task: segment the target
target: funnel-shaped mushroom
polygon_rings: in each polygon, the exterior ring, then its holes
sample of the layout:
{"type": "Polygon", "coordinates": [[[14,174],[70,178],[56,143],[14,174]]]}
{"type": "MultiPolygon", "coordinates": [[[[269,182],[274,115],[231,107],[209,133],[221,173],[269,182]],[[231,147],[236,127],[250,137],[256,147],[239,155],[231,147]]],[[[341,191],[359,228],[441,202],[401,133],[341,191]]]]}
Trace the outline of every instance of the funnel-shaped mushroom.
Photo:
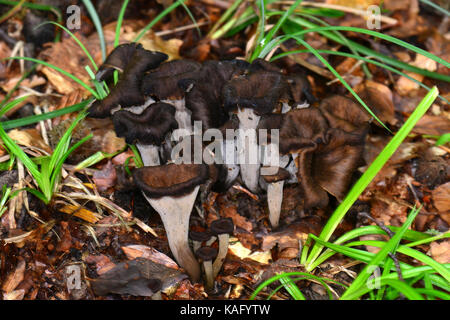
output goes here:
{"type": "Polygon", "coordinates": [[[146,74],[143,80],[141,89],[144,94],[152,96],[159,100],[173,104],[176,108],[176,112],[175,117],[179,125],[179,129],[186,129],[191,131],[191,117],[185,106],[184,90],[178,86],[178,83],[181,79],[190,78],[200,69],[201,64],[197,62],[189,60],[175,60],[163,64],[153,71],[146,74]]]}
{"type": "Polygon", "coordinates": [[[128,43],[117,46],[108,56],[104,62],[99,68],[96,74],[96,80],[101,81],[107,80],[111,78],[115,70],[119,71],[122,74],[126,67],[133,57],[134,53],[143,46],[138,43],[128,43]]]}
{"type": "Polygon", "coordinates": [[[212,222],[210,228],[211,232],[217,236],[219,240],[219,251],[216,259],[213,264],[213,277],[215,278],[219,272],[227,255],[229,242],[229,235],[233,233],[234,229],[234,225],[231,218],[222,218],[212,222]]]}
{"type": "Polygon", "coordinates": [[[201,231],[190,231],[189,234],[189,238],[192,240],[193,244],[193,251],[195,252],[201,247],[202,243],[207,241],[210,240],[212,235],[207,231],[199,232],[201,231]]]}
{"type": "Polygon", "coordinates": [[[234,75],[243,73],[247,65],[235,60],[231,61],[208,61],[204,63],[199,71],[194,74],[179,81],[179,86],[185,90],[186,107],[192,112],[192,121],[201,121],[204,129],[221,127],[228,119],[228,112],[223,108],[222,93],[222,88],[234,75]]]}
{"type": "Polygon", "coordinates": [[[159,213],[165,228],[170,248],[176,260],[187,272],[193,281],[198,281],[200,277],[200,270],[199,265],[189,246],[188,238],[189,228],[189,219],[200,185],[206,182],[208,178],[208,168],[206,165],[184,164],[177,165],[173,164],[159,166],[145,167],[134,170],[133,177],[136,184],[143,192],[150,205],[159,213]]]}
{"type": "Polygon", "coordinates": [[[207,291],[209,291],[213,288],[214,284],[214,282],[213,267],[212,262],[217,255],[217,249],[212,247],[200,247],[196,252],[196,256],[202,261],[205,274],[206,282],[206,283],[205,287],[207,291]]]}
{"type": "Polygon", "coordinates": [[[351,99],[343,96],[333,95],[333,96],[323,99],[320,104],[319,108],[332,128],[338,128],[350,133],[357,133],[355,134],[363,133],[367,130],[367,126],[370,116],[357,104],[351,99]]]}
{"type": "Polygon", "coordinates": [[[294,153],[299,155],[295,158],[298,169],[297,176],[304,193],[305,208],[318,207],[325,207],[328,203],[328,193],[334,195],[337,199],[341,200],[350,183],[352,175],[360,162],[363,149],[365,135],[349,133],[340,129],[328,127],[327,122],[318,109],[308,108],[307,109],[293,110],[286,114],[280,136],[280,149],[282,153],[294,153]]]}
{"type": "Polygon", "coordinates": [[[281,74],[265,71],[257,71],[247,75],[234,78],[222,90],[225,108],[230,111],[237,110],[237,115],[239,119],[238,151],[241,169],[241,176],[246,186],[253,192],[257,192],[260,166],[257,156],[258,151],[256,129],[261,115],[270,113],[278,104],[286,88],[286,84],[281,74]]]}
{"type": "Polygon", "coordinates": [[[162,62],[168,58],[167,54],[145,50],[141,45],[137,45],[131,58],[128,62],[115,87],[111,89],[110,94],[102,100],[95,101],[88,110],[91,117],[104,118],[110,116],[113,109],[119,107],[127,107],[145,104],[145,96],[140,92],[141,82],[145,71],[156,67],[162,62]]]}
{"type": "Polygon", "coordinates": [[[112,118],[117,136],[124,137],[129,145],[136,142],[145,166],[160,165],[159,154],[159,149],[166,137],[170,132],[179,127],[174,117],[175,113],[175,108],[169,104],[158,102],[151,105],[140,114],[136,114],[129,111],[123,110],[115,112],[112,118]]]}

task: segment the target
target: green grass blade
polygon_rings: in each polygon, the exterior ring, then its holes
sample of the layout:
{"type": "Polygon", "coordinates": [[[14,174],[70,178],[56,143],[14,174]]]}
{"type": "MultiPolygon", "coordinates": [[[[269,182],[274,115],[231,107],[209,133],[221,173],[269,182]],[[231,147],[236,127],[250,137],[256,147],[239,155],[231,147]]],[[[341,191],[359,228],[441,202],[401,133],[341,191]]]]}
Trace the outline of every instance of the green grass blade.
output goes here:
{"type": "Polygon", "coordinates": [[[440,146],[448,143],[449,141],[450,143],[450,133],[445,133],[447,134],[444,134],[440,137],[439,138],[436,142],[436,146],[440,146]]]}
{"type": "Polygon", "coordinates": [[[63,30],[68,34],[69,34],[74,41],[75,41],[85,54],[90,61],[95,70],[98,70],[97,64],[95,62],[92,56],[82,42],[77,38],[75,34],[73,34],[70,30],[66,28],[62,25],[56,22],[51,21],[47,21],[42,23],[35,27],[33,28],[35,29],[39,28],[44,25],[48,24],[52,24],[57,26],[63,30]]]}
{"type": "Polygon", "coordinates": [[[38,59],[27,57],[11,57],[3,59],[6,60],[23,60],[30,61],[44,65],[57,71],[79,84],[84,88],[90,92],[94,97],[98,99],[98,96],[96,92],[90,87],[81,80],[64,70],[54,65],[38,59]]]}
{"type": "MultiPolygon", "coordinates": [[[[365,57],[348,53],[329,50],[316,50],[316,52],[330,55],[334,55],[353,58],[358,60],[358,59],[368,63],[373,64],[380,67],[388,70],[397,74],[405,77],[414,82],[428,91],[432,89],[429,87],[405,73],[394,68],[381,62],[376,61],[365,57]]],[[[279,54],[273,57],[270,61],[274,61],[280,58],[287,56],[291,54],[310,52],[309,50],[293,50],[295,51],[290,51],[279,54]]],[[[438,98],[447,103],[450,104],[450,101],[444,97],[438,94],[438,98]]]]}
{"type": "Polygon", "coordinates": [[[389,128],[376,116],[366,104],[344,79],[340,75],[328,62],[328,61],[321,56],[316,50],[305,41],[303,39],[296,37],[295,39],[303,45],[321,61],[339,80],[345,87],[366,110],[369,114],[389,132],[391,132],[389,128]]]}
{"type": "MultiPolygon", "coordinates": [[[[353,204],[397,149],[413,128],[419,119],[422,117],[432,104],[438,95],[438,91],[435,86],[424,98],[405,123],[377,157],[361,177],[351,189],[351,190],[332,215],[324,227],[319,237],[324,241],[328,241],[336,228],[342,219],[353,204]]],[[[308,258],[306,267],[308,271],[311,271],[310,266],[319,255],[323,247],[323,246],[315,244],[311,251],[308,258]]]]}
{"type": "Polygon", "coordinates": [[[88,12],[97,31],[99,37],[101,50],[102,54],[102,60],[103,62],[106,58],[106,45],[104,36],[101,22],[99,17],[95,9],[95,8],[90,0],[82,0],[88,12]]]}
{"type": "MultiPolygon", "coordinates": [[[[372,56],[378,59],[399,69],[402,69],[420,74],[430,78],[450,82],[450,76],[445,75],[434,72],[428,71],[397,60],[382,54],[374,50],[368,48],[356,42],[349,40],[349,44],[356,50],[361,53],[368,56],[372,56]]],[[[301,18],[292,18],[291,16],[291,20],[295,22],[300,26],[307,28],[309,29],[304,31],[303,30],[302,34],[309,32],[312,30],[319,30],[319,26],[305,19],[301,18]]],[[[331,40],[343,45],[346,46],[347,44],[341,39],[331,32],[327,31],[318,31],[321,35],[326,37],[331,40]]],[[[329,29],[334,30],[341,30],[346,27],[329,27],[329,29]]],[[[321,27],[320,30],[324,30],[321,27]]],[[[360,30],[368,31],[364,29],[360,30]]],[[[411,47],[415,48],[414,46],[411,47]]]]}
{"type": "Polygon", "coordinates": [[[429,0],[419,0],[422,2],[439,11],[445,15],[448,16],[450,16],[450,12],[440,6],[429,0]]]}
{"type": "Polygon", "coordinates": [[[164,10],[156,17],[145,27],[144,27],[134,40],[134,42],[138,42],[145,34],[148,30],[149,30],[157,23],[173,10],[180,6],[182,2],[186,1],[184,0],[178,0],[164,10]]]}
{"type": "Polygon", "coordinates": [[[381,249],[370,262],[368,265],[367,264],[344,294],[342,295],[341,299],[346,299],[350,294],[366,284],[367,281],[371,274],[370,269],[373,266],[377,266],[384,260],[385,260],[389,253],[395,253],[404,233],[410,226],[420,210],[420,208],[412,211],[405,222],[401,228],[381,249]]]}
{"type": "Polygon", "coordinates": [[[289,294],[296,300],[306,300],[304,296],[300,290],[295,284],[291,278],[286,276],[286,277],[279,278],[280,282],[289,294]]]}
{"type": "Polygon", "coordinates": [[[61,116],[66,114],[83,110],[93,99],[88,99],[77,104],[60,109],[38,115],[35,115],[23,118],[1,122],[0,123],[3,127],[6,131],[7,130],[36,123],[37,122],[61,116]]]}
{"type": "MultiPolygon", "coordinates": [[[[289,8],[288,10],[283,13],[283,14],[274,26],[267,34],[262,40],[260,38],[255,49],[252,55],[251,54],[250,62],[251,62],[256,59],[264,48],[267,43],[271,42],[274,36],[289,16],[292,15],[293,11],[301,4],[302,0],[296,0],[289,8]]],[[[264,29],[261,31],[264,32],[264,29]]]]}
{"type": "Polygon", "coordinates": [[[0,108],[0,117],[1,117],[16,106],[28,98],[31,95],[25,95],[12,101],[8,103],[4,106],[0,108]]]}
{"type": "Polygon", "coordinates": [[[2,141],[8,152],[14,154],[24,165],[28,169],[32,175],[36,180],[40,180],[41,175],[36,164],[31,160],[28,156],[7,134],[0,123],[0,137],[2,141]]]}
{"type": "Polygon", "coordinates": [[[118,16],[115,33],[114,46],[115,47],[119,46],[120,31],[123,21],[125,13],[126,10],[129,2],[129,0],[124,0],[118,16]]]}

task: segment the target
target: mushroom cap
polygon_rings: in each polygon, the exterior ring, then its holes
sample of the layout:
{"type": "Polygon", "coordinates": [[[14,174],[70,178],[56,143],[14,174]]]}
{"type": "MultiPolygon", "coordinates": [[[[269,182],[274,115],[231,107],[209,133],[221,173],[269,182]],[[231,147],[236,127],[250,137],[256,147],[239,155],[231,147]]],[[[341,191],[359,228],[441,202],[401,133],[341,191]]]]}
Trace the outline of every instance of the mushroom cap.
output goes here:
{"type": "Polygon", "coordinates": [[[203,261],[210,261],[214,259],[217,255],[218,254],[218,250],[216,248],[212,247],[205,246],[198,249],[195,253],[197,257],[198,258],[203,261]]]}
{"type": "Polygon", "coordinates": [[[328,203],[328,197],[327,193],[333,194],[338,200],[342,200],[346,193],[351,182],[352,176],[355,171],[360,164],[364,147],[364,135],[358,135],[346,132],[340,129],[331,128],[327,132],[327,139],[322,143],[301,149],[297,161],[298,171],[297,175],[304,194],[306,208],[317,207],[325,207],[328,203]]]}
{"type": "Polygon", "coordinates": [[[280,152],[283,154],[292,153],[296,153],[299,149],[310,146],[314,146],[315,144],[324,142],[326,137],[325,134],[328,128],[328,123],[322,114],[319,109],[311,107],[307,108],[299,109],[293,109],[284,115],[281,127],[280,136],[280,152]]]}
{"type": "Polygon", "coordinates": [[[90,117],[104,118],[110,116],[112,110],[118,106],[125,107],[140,105],[145,102],[145,98],[140,89],[143,76],[145,71],[156,67],[162,62],[167,59],[167,55],[163,53],[146,50],[141,47],[143,46],[137,46],[132,57],[127,64],[116,86],[112,88],[108,96],[104,99],[95,101],[88,110],[90,117]]]}
{"type": "Polygon", "coordinates": [[[99,68],[96,75],[96,79],[99,81],[107,80],[113,75],[113,71],[116,70],[123,72],[126,67],[132,58],[137,49],[143,46],[138,43],[125,43],[127,44],[122,44],[113,49],[104,62],[99,68]]]}
{"type": "Polygon", "coordinates": [[[195,61],[189,60],[174,60],[162,64],[156,69],[146,74],[143,79],[141,89],[144,94],[154,96],[161,100],[164,99],[179,99],[184,96],[184,91],[178,85],[178,81],[187,78],[192,78],[197,71],[201,68],[201,64],[195,61]]]}
{"type": "Polygon", "coordinates": [[[219,218],[221,219],[214,220],[211,224],[210,228],[211,232],[215,235],[225,234],[229,234],[233,233],[234,229],[234,224],[231,218],[219,218]]]}
{"type": "Polygon", "coordinates": [[[192,113],[191,117],[192,121],[201,121],[205,129],[213,128],[217,128],[223,125],[229,118],[227,110],[223,108],[222,93],[222,88],[231,78],[237,74],[242,74],[246,69],[248,63],[237,60],[232,60],[228,61],[206,61],[198,72],[192,75],[192,77],[183,79],[178,82],[179,86],[185,90],[185,98],[186,106],[192,113]]]}
{"type": "Polygon", "coordinates": [[[136,114],[132,112],[124,110],[121,110],[114,113],[112,118],[116,134],[120,137],[125,137],[127,143],[132,144],[138,141],[143,144],[161,145],[167,134],[173,130],[178,128],[178,124],[174,117],[176,109],[171,105],[166,103],[158,102],[150,105],[140,114],[136,114]]]}
{"type": "Polygon", "coordinates": [[[222,90],[224,108],[228,111],[234,111],[240,108],[252,108],[256,114],[261,115],[270,113],[277,106],[287,89],[287,84],[282,74],[262,70],[239,76],[234,78],[227,83],[222,90]]]}
{"type": "Polygon", "coordinates": [[[341,129],[347,132],[354,132],[365,128],[371,117],[357,104],[351,99],[347,97],[338,95],[333,95],[322,100],[320,104],[319,108],[327,120],[331,127],[341,129]]]}
{"type": "Polygon", "coordinates": [[[208,171],[208,166],[203,164],[168,164],[166,165],[136,168],[133,173],[133,177],[136,184],[150,198],[159,198],[167,196],[174,197],[179,197],[188,194],[193,191],[195,187],[204,183],[208,180],[209,176],[208,171]]]}
{"type": "MultiPolygon", "coordinates": [[[[272,130],[281,130],[284,118],[284,114],[272,113],[261,116],[261,117],[257,127],[257,132],[259,132],[259,130],[263,129],[267,130],[267,142],[271,144],[272,138],[272,130]]],[[[259,142],[260,134],[259,136],[258,134],[258,144],[259,142]]]]}
{"type": "Polygon", "coordinates": [[[189,233],[189,238],[194,241],[205,242],[203,241],[208,241],[211,237],[212,236],[210,232],[206,231],[201,232],[199,231],[195,231],[191,230],[189,233]]]}
{"type": "Polygon", "coordinates": [[[262,175],[263,179],[268,183],[272,183],[281,181],[286,180],[290,178],[290,174],[286,169],[282,168],[279,167],[277,172],[276,174],[268,175],[262,175]]]}

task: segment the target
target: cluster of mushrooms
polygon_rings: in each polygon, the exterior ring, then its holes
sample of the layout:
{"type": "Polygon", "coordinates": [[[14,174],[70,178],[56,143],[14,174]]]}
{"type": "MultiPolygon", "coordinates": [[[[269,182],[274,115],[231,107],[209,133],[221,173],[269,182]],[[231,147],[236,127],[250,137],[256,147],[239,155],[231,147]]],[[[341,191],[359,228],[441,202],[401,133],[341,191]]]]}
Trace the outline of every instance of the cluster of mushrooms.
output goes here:
{"type": "MultiPolygon", "coordinates": [[[[332,96],[322,100],[318,109],[301,103],[305,98],[311,100],[308,82],[303,75],[288,75],[271,63],[258,59],[251,63],[241,60],[196,62],[188,60],[165,61],[169,57],[163,53],[145,50],[139,43],[122,44],[113,50],[95,76],[100,81],[110,81],[115,70],[120,72],[119,80],[105,99],[95,101],[89,108],[89,116],[102,118],[111,117],[117,134],[138,147],[145,166],[133,171],[133,179],[151,205],[160,215],[166,231],[170,248],[176,260],[187,272],[193,281],[199,281],[201,274],[201,267],[189,244],[189,220],[197,195],[212,190],[218,192],[226,191],[240,175],[243,184],[254,193],[267,191],[270,224],[275,228],[279,225],[284,183],[296,183],[302,191],[305,209],[327,206],[329,194],[341,200],[348,188],[353,173],[361,163],[363,147],[370,117],[350,99],[342,96],[332,96]],[[244,129],[255,134],[237,136],[222,142],[225,154],[232,148],[238,156],[246,146],[256,146],[261,155],[257,163],[230,164],[180,163],[171,158],[173,134],[182,128],[181,140],[191,142],[196,139],[193,129],[193,121],[201,121],[203,129],[244,129]],[[279,140],[269,135],[267,141],[258,141],[258,129],[279,130],[279,140]],[[271,165],[269,149],[276,146],[279,151],[279,166],[266,171],[271,165]]],[[[219,271],[226,254],[224,240],[219,239],[219,253],[210,247],[212,237],[203,240],[207,246],[202,247],[197,244],[202,238],[191,233],[191,241],[205,271],[207,287],[211,288],[213,280],[219,271]]]]}

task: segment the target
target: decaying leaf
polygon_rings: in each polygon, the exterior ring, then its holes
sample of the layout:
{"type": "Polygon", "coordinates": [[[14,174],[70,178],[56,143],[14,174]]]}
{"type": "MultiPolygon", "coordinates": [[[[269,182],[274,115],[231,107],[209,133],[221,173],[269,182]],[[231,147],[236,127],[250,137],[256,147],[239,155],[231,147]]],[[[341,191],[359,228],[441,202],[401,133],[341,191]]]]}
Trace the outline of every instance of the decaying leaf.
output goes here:
{"type": "Polygon", "coordinates": [[[244,259],[248,258],[252,260],[256,261],[262,264],[268,264],[272,259],[272,257],[270,251],[266,251],[262,252],[258,251],[253,252],[250,250],[244,247],[241,243],[237,241],[229,246],[229,250],[235,255],[239,257],[240,259],[244,259]]]}
{"type": "Polygon", "coordinates": [[[4,294],[8,294],[12,292],[20,283],[24,278],[24,273],[26,268],[26,264],[25,260],[20,258],[19,262],[14,270],[7,277],[5,281],[2,286],[2,291],[3,289],[4,294]]]}
{"type": "Polygon", "coordinates": [[[444,242],[438,243],[435,242],[431,243],[430,248],[430,254],[433,259],[440,263],[446,264],[450,263],[450,240],[445,240],[444,242]]]}
{"type": "Polygon", "coordinates": [[[438,211],[443,212],[450,211],[450,182],[447,182],[433,190],[432,195],[432,197],[434,205],[438,211]]]}
{"type": "Polygon", "coordinates": [[[89,210],[78,206],[67,204],[58,210],[66,214],[73,215],[86,221],[90,223],[95,223],[99,221],[100,217],[100,215],[89,210]]]}
{"type": "Polygon", "coordinates": [[[9,137],[14,140],[19,144],[28,147],[36,147],[45,151],[48,153],[52,152],[51,148],[45,143],[40,133],[35,129],[25,129],[21,130],[17,129],[12,129],[8,134],[9,137]]]}
{"type": "Polygon", "coordinates": [[[123,246],[122,249],[126,255],[128,259],[132,260],[137,258],[141,258],[150,260],[154,262],[165,266],[169,268],[178,269],[178,265],[170,258],[164,254],[151,247],[143,245],[129,245],[127,246],[123,246]]]}

